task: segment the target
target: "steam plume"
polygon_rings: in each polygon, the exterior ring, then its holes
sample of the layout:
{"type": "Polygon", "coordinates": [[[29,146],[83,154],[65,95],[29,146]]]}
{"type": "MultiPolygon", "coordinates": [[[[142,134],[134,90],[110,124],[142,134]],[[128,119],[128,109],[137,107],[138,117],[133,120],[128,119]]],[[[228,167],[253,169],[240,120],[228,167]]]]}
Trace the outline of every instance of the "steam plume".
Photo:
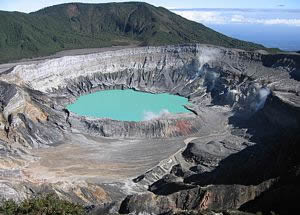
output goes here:
{"type": "Polygon", "coordinates": [[[263,108],[267,99],[267,98],[271,92],[268,88],[262,88],[258,91],[257,100],[258,98],[256,105],[256,111],[257,111],[263,108]]]}
{"type": "Polygon", "coordinates": [[[155,113],[150,111],[144,111],[143,121],[144,120],[150,120],[159,118],[167,115],[171,113],[166,109],[162,109],[159,113],[155,113]]]}

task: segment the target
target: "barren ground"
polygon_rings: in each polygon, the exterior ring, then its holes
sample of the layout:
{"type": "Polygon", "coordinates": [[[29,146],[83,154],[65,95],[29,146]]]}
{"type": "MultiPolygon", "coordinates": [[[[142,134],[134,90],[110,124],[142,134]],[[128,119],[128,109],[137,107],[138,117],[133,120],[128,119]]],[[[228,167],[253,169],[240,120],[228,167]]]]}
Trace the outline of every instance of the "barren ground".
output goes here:
{"type": "Polygon", "coordinates": [[[67,143],[62,144],[56,147],[45,149],[39,149],[33,150],[34,155],[41,158],[31,164],[24,170],[24,174],[28,176],[31,180],[38,181],[45,181],[54,183],[60,181],[75,181],[81,179],[87,179],[96,182],[116,182],[135,177],[140,174],[157,165],[162,160],[167,158],[175,153],[185,145],[183,140],[174,139],[164,140],[159,139],[139,140],[124,140],[89,137],[78,134],[67,143]]]}

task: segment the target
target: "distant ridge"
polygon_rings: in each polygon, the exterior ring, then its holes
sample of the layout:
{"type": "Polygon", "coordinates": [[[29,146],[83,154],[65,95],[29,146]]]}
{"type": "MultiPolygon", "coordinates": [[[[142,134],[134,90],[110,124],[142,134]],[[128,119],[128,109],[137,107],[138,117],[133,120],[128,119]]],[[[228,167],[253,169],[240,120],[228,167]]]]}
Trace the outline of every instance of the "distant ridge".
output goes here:
{"type": "Polygon", "coordinates": [[[14,60],[48,55],[60,51],[70,49],[106,47],[116,45],[128,45],[133,44],[141,46],[192,43],[201,43],[210,44],[232,48],[238,48],[248,50],[266,49],[264,46],[231,38],[210,29],[201,24],[188,20],[161,7],[155,7],[147,3],[135,2],[129,2],[125,3],[116,3],[94,4],[72,3],[53,6],[28,14],[17,12],[10,12],[0,11],[0,63],[8,62],[14,60]]]}

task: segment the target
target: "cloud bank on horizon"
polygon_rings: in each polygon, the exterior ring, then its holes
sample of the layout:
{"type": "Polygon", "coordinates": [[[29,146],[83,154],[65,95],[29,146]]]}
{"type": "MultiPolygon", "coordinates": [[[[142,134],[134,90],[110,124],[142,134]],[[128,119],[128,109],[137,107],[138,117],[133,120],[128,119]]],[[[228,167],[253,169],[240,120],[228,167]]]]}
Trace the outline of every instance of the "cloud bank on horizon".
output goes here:
{"type": "Polygon", "coordinates": [[[205,24],[216,24],[220,25],[224,24],[252,24],[275,25],[287,25],[296,26],[300,27],[300,10],[272,9],[211,9],[174,9],[172,11],[188,19],[205,24]]]}

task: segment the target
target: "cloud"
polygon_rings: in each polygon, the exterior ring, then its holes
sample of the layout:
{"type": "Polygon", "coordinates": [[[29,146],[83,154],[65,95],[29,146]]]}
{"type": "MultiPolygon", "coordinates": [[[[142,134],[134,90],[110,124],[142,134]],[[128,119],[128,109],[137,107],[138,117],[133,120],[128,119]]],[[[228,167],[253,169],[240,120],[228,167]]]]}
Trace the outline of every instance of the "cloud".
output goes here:
{"type": "Polygon", "coordinates": [[[184,10],[182,11],[178,10],[174,10],[174,12],[181,16],[186,18],[190,20],[196,21],[202,23],[207,23],[222,24],[226,24],[226,17],[222,17],[221,13],[213,11],[200,11],[184,10]]]}
{"type": "Polygon", "coordinates": [[[163,117],[168,115],[171,113],[166,109],[162,109],[159,113],[155,113],[150,111],[144,111],[143,116],[143,120],[151,120],[163,117]]]}
{"type": "Polygon", "coordinates": [[[182,10],[178,9],[172,11],[190,20],[206,24],[252,24],[275,25],[283,25],[300,26],[300,17],[299,15],[295,17],[295,13],[299,13],[300,11],[295,11],[293,14],[293,11],[283,10],[278,11],[274,10],[267,11],[251,10],[234,10],[236,9],[228,10],[229,9],[219,10],[213,9],[209,11],[208,9],[182,10]],[[278,13],[283,13],[282,17],[278,17],[278,13]]]}
{"type": "Polygon", "coordinates": [[[261,23],[268,25],[275,25],[279,24],[288,25],[300,26],[300,19],[269,19],[267,20],[261,20],[261,23]]]}
{"type": "Polygon", "coordinates": [[[300,19],[284,19],[276,18],[266,19],[260,18],[262,19],[252,18],[246,18],[245,16],[239,15],[233,15],[231,18],[231,23],[242,24],[255,24],[274,25],[287,25],[300,26],[300,19]]]}

